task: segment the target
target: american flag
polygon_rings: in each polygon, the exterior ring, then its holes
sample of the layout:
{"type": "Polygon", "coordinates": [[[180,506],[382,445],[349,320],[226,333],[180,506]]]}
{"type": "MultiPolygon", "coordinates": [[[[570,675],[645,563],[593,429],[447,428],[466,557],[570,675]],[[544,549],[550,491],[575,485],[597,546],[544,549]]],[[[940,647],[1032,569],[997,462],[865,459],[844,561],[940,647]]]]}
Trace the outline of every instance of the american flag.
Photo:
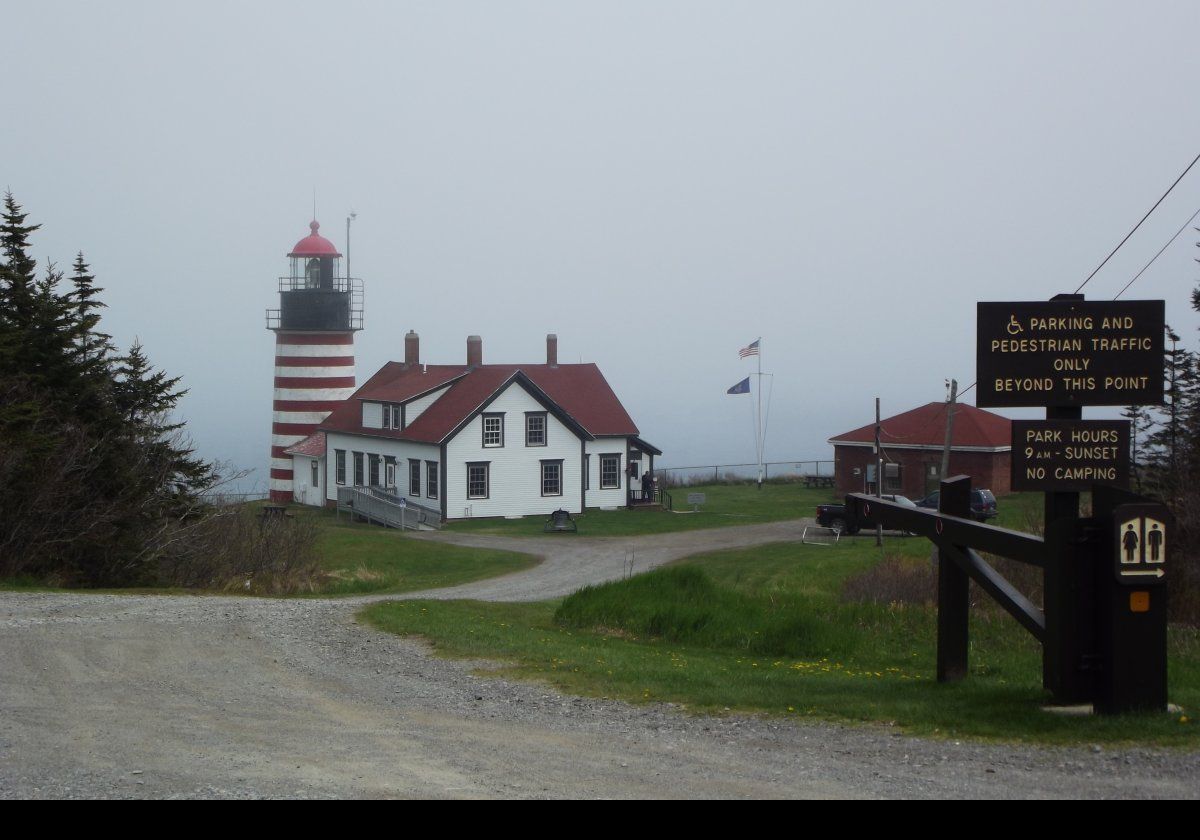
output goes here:
{"type": "Polygon", "coordinates": [[[739,357],[742,358],[759,355],[759,347],[761,339],[758,339],[747,346],[739,350],[739,357]]]}

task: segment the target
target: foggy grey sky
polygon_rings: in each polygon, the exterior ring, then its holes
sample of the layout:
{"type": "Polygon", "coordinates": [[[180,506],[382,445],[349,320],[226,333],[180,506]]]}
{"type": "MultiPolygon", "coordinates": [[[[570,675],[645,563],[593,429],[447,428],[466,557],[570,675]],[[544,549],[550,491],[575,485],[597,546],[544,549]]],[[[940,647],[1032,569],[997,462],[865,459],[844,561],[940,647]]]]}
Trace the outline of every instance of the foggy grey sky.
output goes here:
{"type": "MultiPolygon", "coordinates": [[[[307,232],[315,187],[322,232],[343,248],[346,215],[353,207],[352,270],[366,285],[366,327],[356,342],[359,382],[401,352],[404,331],[420,332],[423,362],[461,363],[468,333],[483,335],[485,362],[541,362],[546,332],[558,333],[562,361],[596,361],[667,466],[754,460],[749,399],[724,393],[755,367],[736,351],[761,334],[764,370],[775,373],[767,459],[832,458],[826,438],[871,421],[876,394],[889,415],[944,396],[943,379],[973,382],[975,301],[1041,299],[1076,288],[1200,150],[1200,7],[1195,3],[571,3],[38,3],[0,6],[0,37],[8,76],[0,129],[0,181],[45,229],[34,238],[34,256],[66,267],[82,249],[106,291],[104,328],[124,347],[139,336],[152,360],[191,389],[181,408],[202,454],[253,468],[265,483],[271,408],[273,338],[263,323],[291,246],[307,232]]],[[[1110,299],[1200,205],[1199,166],[1085,291],[1110,299]]],[[[1189,230],[1126,295],[1167,300],[1167,319],[1196,347],[1198,322],[1186,303],[1200,275],[1189,230]]]]}

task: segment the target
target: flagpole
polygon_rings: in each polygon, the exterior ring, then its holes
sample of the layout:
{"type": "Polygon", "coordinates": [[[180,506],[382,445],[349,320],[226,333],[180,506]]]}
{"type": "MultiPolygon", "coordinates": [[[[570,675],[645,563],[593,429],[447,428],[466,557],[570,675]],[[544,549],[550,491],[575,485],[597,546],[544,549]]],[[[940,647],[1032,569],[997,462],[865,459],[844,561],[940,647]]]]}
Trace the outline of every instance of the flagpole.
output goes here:
{"type": "Polygon", "coordinates": [[[758,382],[757,395],[757,433],[758,477],[757,486],[761,492],[763,480],[763,450],[764,446],[762,424],[762,403],[761,399],[762,393],[761,379],[762,375],[761,366],[762,351],[761,336],[758,340],[757,369],[758,382]]]}

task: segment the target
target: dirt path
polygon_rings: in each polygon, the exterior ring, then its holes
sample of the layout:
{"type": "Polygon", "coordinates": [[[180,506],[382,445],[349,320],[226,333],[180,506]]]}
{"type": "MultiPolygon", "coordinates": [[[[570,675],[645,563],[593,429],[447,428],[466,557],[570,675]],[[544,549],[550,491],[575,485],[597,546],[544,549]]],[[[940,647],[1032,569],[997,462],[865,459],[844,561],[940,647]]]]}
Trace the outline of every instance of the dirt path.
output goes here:
{"type": "Polygon", "coordinates": [[[497,601],[535,601],[565,596],[585,585],[620,579],[627,574],[627,564],[631,563],[634,572],[639,573],[687,556],[703,552],[777,542],[798,541],[806,524],[812,524],[812,520],[795,520],[746,526],[623,538],[590,538],[567,534],[517,538],[442,532],[420,532],[418,538],[464,546],[507,550],[540,556],[544,561],[536,567],[510,575],[447,589],[415,593],[407,597],[458,598],[497,601]]]}
{"type": "MultiPolygon", "coordinates": [[[[0,593],[0,797],[261,797],[265,796],[592,797],[926,797],[1200,796],[1200,755],[1082,749],[1054,750],[927,741],[899,736],[883,728],[848,728],[739,717],[693,717],[667,707],[564,697],[543,687],[473,676],[471,663],[435,659],[419,644],[355,625],[353,611],[366,600],[275,600],[211,597],[65,595],[0,593]]],[[[636,571],[700,550],[796,538],[795,522],[624,540],[564,542],[442,535],[428,538],[516,548],[533,546],[550,557],[535,570],[430,594],[442,597],[539,598],[562,594],[586,582],[620,577],[627,549],[633,548],[636,571]]]]}

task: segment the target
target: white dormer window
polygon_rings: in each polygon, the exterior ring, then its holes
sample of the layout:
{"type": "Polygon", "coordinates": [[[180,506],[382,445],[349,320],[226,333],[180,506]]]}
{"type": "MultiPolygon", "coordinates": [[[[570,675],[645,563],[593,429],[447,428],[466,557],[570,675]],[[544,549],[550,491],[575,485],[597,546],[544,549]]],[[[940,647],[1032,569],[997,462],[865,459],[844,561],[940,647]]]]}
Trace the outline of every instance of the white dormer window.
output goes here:
{"type": "Polygon", "coordinates": [[[381,403],[381,409],[382,421],[381,426],[385,429],[403,429],[403,418],[400,403],[381,403]]]}

